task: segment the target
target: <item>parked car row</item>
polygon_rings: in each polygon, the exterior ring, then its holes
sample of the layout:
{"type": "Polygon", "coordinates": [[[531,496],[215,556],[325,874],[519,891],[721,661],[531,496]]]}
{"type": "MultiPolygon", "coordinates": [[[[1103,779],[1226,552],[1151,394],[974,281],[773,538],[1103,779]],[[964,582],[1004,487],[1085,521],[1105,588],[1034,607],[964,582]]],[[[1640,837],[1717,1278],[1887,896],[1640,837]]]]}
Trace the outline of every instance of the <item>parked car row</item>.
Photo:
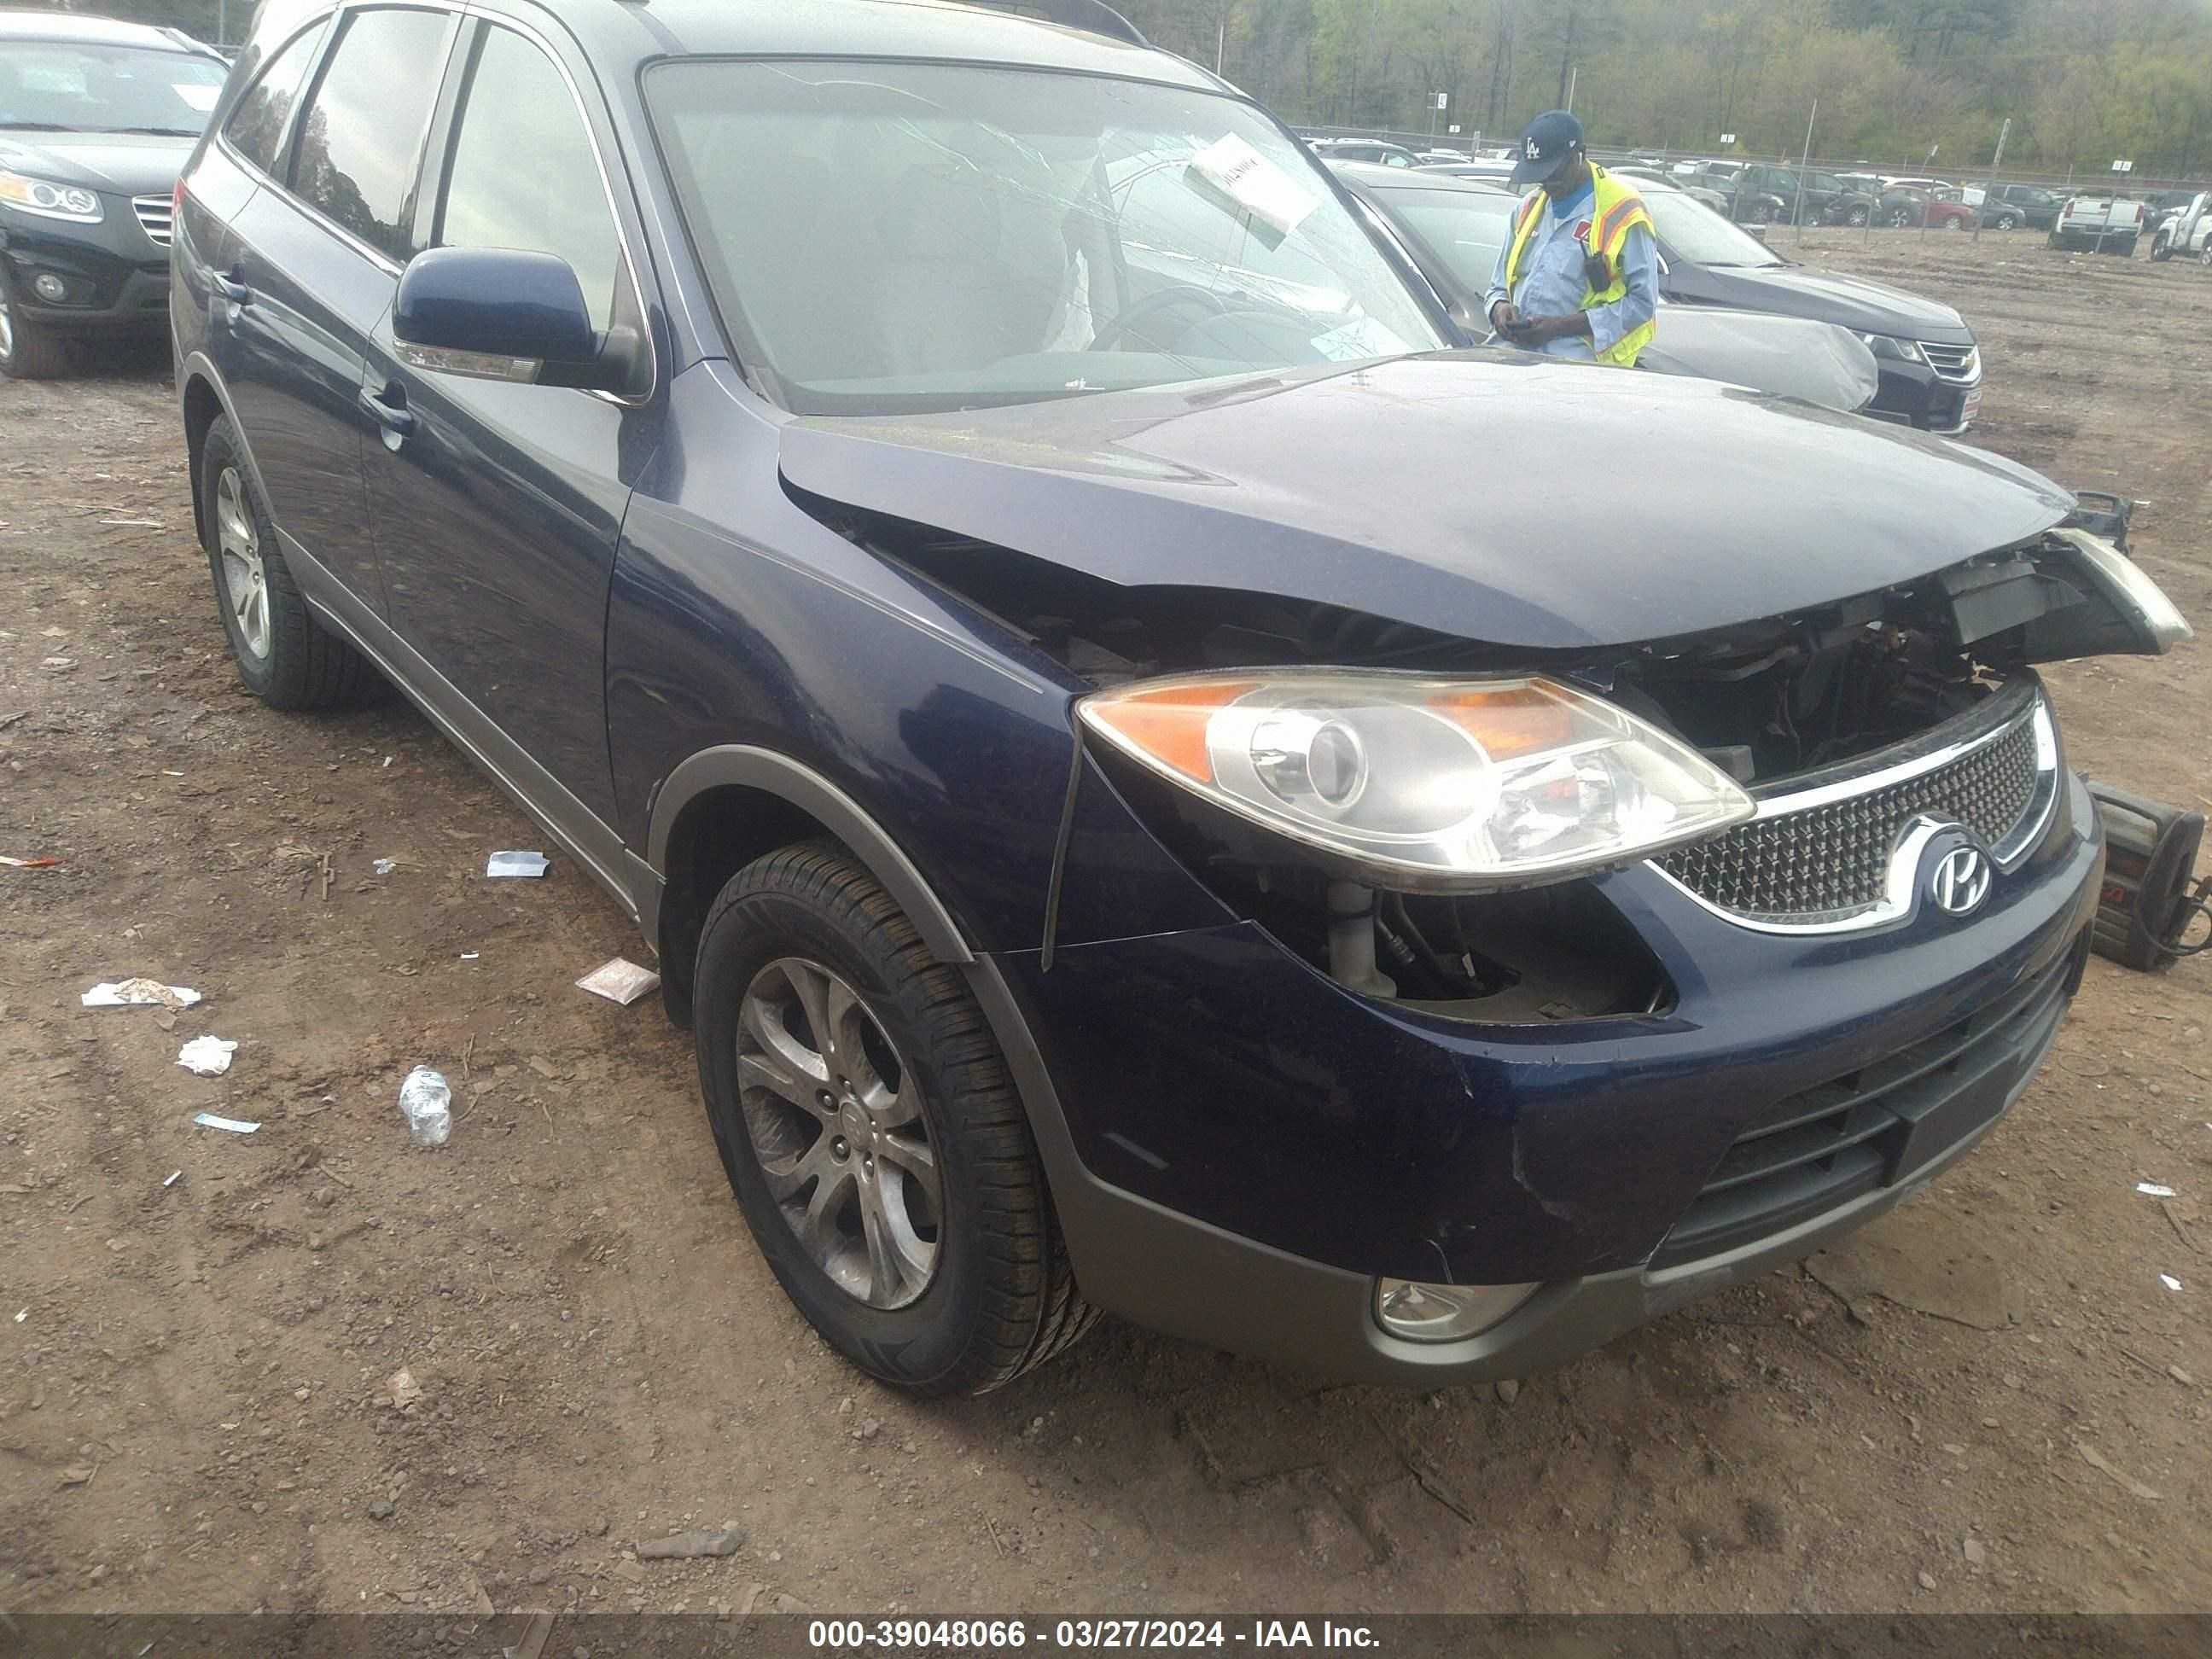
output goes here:
{"type": "Polygon", "coordinates": [[[2164,262],[2175,257],[2193,258],[2212,266],[2212,192],[2200,192],[2167,211],[2158,222],[2149,254],[2154,261],[2164,262]]]}

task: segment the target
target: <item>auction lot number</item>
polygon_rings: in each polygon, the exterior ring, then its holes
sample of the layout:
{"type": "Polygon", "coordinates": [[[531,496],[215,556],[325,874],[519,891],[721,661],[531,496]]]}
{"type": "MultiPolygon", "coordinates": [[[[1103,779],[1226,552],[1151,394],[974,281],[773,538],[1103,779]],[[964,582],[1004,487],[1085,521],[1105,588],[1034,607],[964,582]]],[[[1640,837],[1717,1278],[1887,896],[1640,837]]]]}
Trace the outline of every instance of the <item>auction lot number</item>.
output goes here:
{"type": "Polygon", "coordinates": [[[1227,1644],[1221,1620],[1063,1619],[1032,1631],[1024,1620],[812,1620],[808,1626],[809,1645],[817,1649],[848,1648],[1017,1650],[1032,1644],[1060,1650],[1222,1648],[1227,1644]]]}

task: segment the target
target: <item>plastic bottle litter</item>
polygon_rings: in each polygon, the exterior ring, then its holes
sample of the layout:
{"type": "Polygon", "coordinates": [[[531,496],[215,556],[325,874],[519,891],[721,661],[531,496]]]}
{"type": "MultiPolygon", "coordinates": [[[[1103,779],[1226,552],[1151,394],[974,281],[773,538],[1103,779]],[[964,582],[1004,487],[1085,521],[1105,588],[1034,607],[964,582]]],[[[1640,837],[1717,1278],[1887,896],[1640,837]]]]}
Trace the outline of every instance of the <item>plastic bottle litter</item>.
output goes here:
{"type": "Polygon", "coordinates": [[[373,867],[376,875],[381,877],[392,875],[397,868],[397,861],[390,859],[377,859],[373,861],[373,867]]]}
{"type": "Polygon", "coordinates": [[[489,858],[485,873],[489,878],[539,878],[544,877],[550,867],[550,860],[541,853],[520,850],[504,850],[493,853],[489,858]]]}
{"type": "Polygon", "coordinates": [[[447,1145],[452,1128],[450,1085],[443,1074],[429,1067],[419,1066],[411,1071],[404,1081],[399,1095],[399,1104],[409,1122],[411,1142],[418,1146],[434,1147],[447,1145]]]}

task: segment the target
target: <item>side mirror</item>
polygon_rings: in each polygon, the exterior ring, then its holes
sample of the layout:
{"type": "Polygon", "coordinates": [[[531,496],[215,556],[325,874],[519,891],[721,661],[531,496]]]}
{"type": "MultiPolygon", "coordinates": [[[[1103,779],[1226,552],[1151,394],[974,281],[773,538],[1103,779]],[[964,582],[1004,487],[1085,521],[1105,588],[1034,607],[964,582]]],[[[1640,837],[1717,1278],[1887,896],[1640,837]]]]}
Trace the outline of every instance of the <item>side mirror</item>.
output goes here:
{"type": "Polygon", "coordinates": [[[431,372],[514,382],[614,389],[627,380],[627,364],[610,361],[609,341],[593,329],[578,278],[567,261],[543,252],[450,247],[428,249],[409,263],[400,278],[392,322],[400,356],[410,366],[431,372]]]}

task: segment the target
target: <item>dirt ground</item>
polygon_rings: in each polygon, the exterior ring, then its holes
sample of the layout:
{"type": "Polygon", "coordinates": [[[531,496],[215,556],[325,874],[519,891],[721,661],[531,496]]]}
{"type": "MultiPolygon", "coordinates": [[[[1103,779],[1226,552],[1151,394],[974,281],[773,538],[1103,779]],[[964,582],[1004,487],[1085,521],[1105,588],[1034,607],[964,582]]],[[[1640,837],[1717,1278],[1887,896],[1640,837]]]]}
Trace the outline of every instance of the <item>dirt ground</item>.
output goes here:
{"type": "MultiPolygon", "coordinates": [[[[2212,1193],[2212,965],[2145,978],[2099,961],[2045,1074],[1982,1150],[1856,1244],[1692,1309],[1550,1376],[1424,1396],[1331,1388],[1112,1324],[1035,1378],[981,1402],[918,1404],[873,1387],[812,1338],[757,1259],[728,1193],[697,1097],[690,1048],[650,1001],[624,1011],[570,988],[581,972],[639,946],[625,918],[566,860],[542,884],[483,881],[485,853],[543,838],[403,702],[334,719],[279,716],[243,695],[227,658],[191,520],[172,396],[159,357],[105,358],[91,380],[0,388],[0,854],[67,860],[0,879],[0,1609],[769,1609],[884,1611],[2204,1609],[2210,1607],[2212,1193]],[[450,1146],[410,1151],[395,1099],[416,1063],[441,1066],[463,1097],[450,1146]],[[79,1008],[93,982],[135,974],[194,987],[208,1000],[185,1015],[79,1008]],[[637,1540],[730,1521],[748,1538],[727,1560],[638,1562],[637,1540]],[[206,1033],[240,1044],[228,1076],[200,1080],[176,1065],[179,1042],[206,1033]],[[250,1139],[191,1126],[202,1109],[261,1122],[250,1139]],[[399,1409],[386,1379],[404,1366],[422,1394],[399,1409]]],[[[2141,496],[2140,556],[2201,626],[2212,624],[2212,272],[2047,252],[2040,237],[1828,234],[1806,254],[1955,302],[1983,339],[1990,386],[1977,441],[2067,481],[2141,496]]],[[[2165,799],[2205,805],[2212,659],[2201,644],[2162,660],[2081,664],[2051,674],[2075,764],[2165,799]]]]}

